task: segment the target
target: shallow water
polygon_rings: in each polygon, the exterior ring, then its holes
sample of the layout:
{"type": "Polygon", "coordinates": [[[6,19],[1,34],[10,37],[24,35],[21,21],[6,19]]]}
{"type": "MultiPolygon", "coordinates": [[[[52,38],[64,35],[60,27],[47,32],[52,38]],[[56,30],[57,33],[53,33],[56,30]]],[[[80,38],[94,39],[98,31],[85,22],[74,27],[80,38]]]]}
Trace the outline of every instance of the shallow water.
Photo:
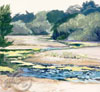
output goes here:
{"type": "MultiPolygon", "coordinates": [[[[25,67],[20,69],[24,71],[23,75],[22,73],[21,76],[34,77],[41,78],[45,78],[57,80],[73,81],[80,82],[78,81],[85,82],[90,82],[88,81],[95,82],[99,82],[100,78],[100,71],[96,71],[95,69],[99,69],[98,70],[100,69],[98,67],[94,67],[93,70],[85,70],[77,71],[73,71],[70,69],[59,69],[60,67],[59,66],[54,69],[46,68],[42,69],[38,68],[27,68],[25,67]]],[[[45,66],[44,64],[44,67],[47,67],[47,65],[45,66]]],[[[70,65],[66,66],[66,67],[70,67],[68,66],[70,65]]],[[[70,66],[73,67],[75,66],[70,66]]],[[[76,66],[79,67],[81,66],[76,66]]],[[[49,66],[50,68],[50,65],[49,66]]]]}
{"type": "MultiPolygon", "coordinates": [[[[23,63],[22,62],[18,63],[19,62],[15,63],[17,62],[13,63],[5,63],[5,61],[9,61],[8,60],[10,61],[16,59],[16,62],[19,58],[19,57],[23,57],[20,60],[24,59],[23,56],[26,58],[27,55],[31,53],[31,54],[34,53],[34,49],[33,51],[27,52],[24,51],[23,53],[21,52],[20,51],[21,55],[17,52],[15,54],[15,50],[14,53],[10,52],[11,56],[10,57],[9,54],[6,55],[5,53],[5,55],[1,54],[0,57],[1,55],[0,60],[0,62],[4,62],[3,65],[5,65],[11,67],[13,66],[11,65],[19,65],[18,67],[20,67],[20,69],[24,72],[19,75],[22,76],[33,77],[42,78],[46,78],[56,80],[72,81],[77,82],[98,82],[99,84],[100,78],[100,67],[98,66],[99,67],[93,66],[83,66],[67,65],[60,65],[44,64],[39,63],[35,64],[37,63],[31,65],[27,65],[27,64],[24,66],[20,65],[23,63]],[[3,58],[5,58],[6,56],[6,59],[3,58]],[[8,55],[9,57],[8,59],[8,55]],[[16,55],[17,57],[15,57],[16,55]]],[[[48,48],[40,50],[39,52],[42,51],[40,52],[44,51],[53,50],[63,49],[59,47],[55,48],[49,47],[48,48]]],[[[67,48],[62,48],[65,49],[67,48]]],[[[26,61],[25,63],[27,63],[26,61]]]]}

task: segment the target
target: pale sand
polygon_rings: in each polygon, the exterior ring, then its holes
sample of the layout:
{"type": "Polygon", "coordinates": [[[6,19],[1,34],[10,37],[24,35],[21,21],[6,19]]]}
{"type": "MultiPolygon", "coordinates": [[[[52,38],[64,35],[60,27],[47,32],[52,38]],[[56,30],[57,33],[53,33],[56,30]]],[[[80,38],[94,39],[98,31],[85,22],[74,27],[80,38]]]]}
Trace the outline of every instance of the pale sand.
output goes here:
{"type": "Polygon", "coordinates": [[[99,65],[100,67],[100,47],[91,47],[89,48],[90,47],[86,48],[74,49],[62,50],[58,50],[48,51],[36,54],[24,60],[27,62],[32,62],[36,63],[36,62],[40,63],[55,64],[67,64],[82,65],[94,65],[92,66],[96,65],[94,66],[99,65]],[[68,56],[65,54],[69,52],[72,53],[72,54],[81,56],[83,57],[78,59],[72,58],[64,58],[63,55],[64,52],[64,56],[68,56]]]}
{"type": "Polygon", "coordinates": [[[85,47],[87,48],[74,49],[70,49],[66,51],[68,51],[76,54],[85,55],[93,59],[97,59],[100,60],[100,47],[85,47]]]}
{"type": "Polygon", "coordinates": [[[67,46],[63,44],[58,42],[51,39],[50,38],[49,36],[45,36],[41,35],[43,36],[8,36],[6,37],[10,40],[13,40],[14,41],[13,45],[18,46],[18,45],[23,46],[38,46],[45,47],[52,46],[50,47],[55,46],[63,46],[61,47],[65,46],[67,46]]]}
{"type": "MultiPolygon", "coordinates": [[[[88,83],[87,84],[83,83],[76,83],[61,81],[52,80],[48,79],[28,78],[22,77],[24,78],[15,78],[14,81],[11,81],[7,83],[7,80],[12,80],[6,76],[0,76],[0,92],[96,92],[100,92],[100,84],[88,83]],[[4,87],[4,81],[6,81],[6,87],[4,87]],[[25,90],[28,86],[30,88],[26,91],[25,90]],[[10,88],[7,88],[7,86],[10,86],[10,88]],[[30,81],[32,81],[32,85],[31,83],[30,81]],[[25,85],[26,84],[28,85],[25,85]]],[[[86,55],[93,59],[92,60],[90,59],[75,59],[67,59],[56,57],[55,58],[47,56],[45,57],[41,57],[41,54],[39,54],[33,58],[34,56],[29,59],[28,59],[25,61],[38,62],[45,63],[68,64],[86,65],[100,65],[100,56],[99,51],[100,53],[100,47],[95,47],[93,48],[76,49],[70,50],[57,50],[53,52],[60,53],[65,52],[67,51],[72,52],[76,54],[88,54],[86,55]],[[97,60],[94,60],[95,59],[97,60]]],[[[43,39],[41,39],[41,36],[34,37],[32,36],[11,36],[13,37],[8,37],[14,40],[14,46],[11,46],[7,48],[18,49],[16,48],[23,49],[31,49],[35,47],[43,48],[46,47],[65,47],[65,45],[57,42],[45,40],[45,35],[43,39]]],[[[49,53],[49,52],[50,51],[46,52],[49,53]]]]}
{"type": "MultiPolygon", "coordinates": [[[[19,77],[21,78],[15,78],[15,83],[10,82],[9,84],[11,87],[7,89],[7,87],[3,88],[5,87],[2,87],[2,83],[4,82],[0,83],[1,84],[0,87],[0,92],[100,92],[100,84],[92,83],[86,83],[88,84],[84,83],[75,83],[63,81],[59,81],[47,79],[30,78],[28,78],[22,77],[24,78],[19,77]],[[27,90],[28,91],[25,91],[25,87],[27,90]],[[18,81],[20,82],[18,83],[18,81]],[[15,84],[16,82],[17,84],[15,84]],[[20,80],[22,81],[20,81],[19,80],[20,80]],[[26,84],[28,85],[25,85],[26,84]]],[[[0,80],[2,80],[3,82],[4,78],[6,79],[10,79],[8,77],[4,76],[0,76],[0,80]]]]}
{"type": "Polygon", "coordinates": [[[49,36],[7,36],[8,40],[10,41],[14,41],[12,46],[7,47],[4,49],[28,49],[39,48],[44,49],[42,48],[53,47],[65,47],[67,46],[63,44],[53,40],[51,40],[49,36]]]}

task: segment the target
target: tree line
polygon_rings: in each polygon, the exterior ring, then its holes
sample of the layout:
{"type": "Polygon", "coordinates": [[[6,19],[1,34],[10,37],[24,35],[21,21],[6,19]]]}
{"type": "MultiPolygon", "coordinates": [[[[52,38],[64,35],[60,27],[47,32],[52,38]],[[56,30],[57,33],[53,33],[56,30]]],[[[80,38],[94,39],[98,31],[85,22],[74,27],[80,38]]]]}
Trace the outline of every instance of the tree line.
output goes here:
{"type": "Polygon", "coordinates": [[[26,10],[26,14],[17,14],[13,17],[11,17],[10,7],[9,5],[3,6],[0,7],[0,46],[4,47],[12,44],[12,42],[10,42],[6,39],[6,35],[51,35],[49,34],[53,35],[51,37],[56,40],[61,40],[65,39],[70,40],[74,40],[91,41],[100,41],[100,6],[94,3],[96,2],[92,1],[87,2],[89,1],[82,3],[82,6],[76,5],[70,6],[66,11],[66,12],[59,10],[43,11],[36,13],[38,14],[31,13],[27,11],[26,10]]]}

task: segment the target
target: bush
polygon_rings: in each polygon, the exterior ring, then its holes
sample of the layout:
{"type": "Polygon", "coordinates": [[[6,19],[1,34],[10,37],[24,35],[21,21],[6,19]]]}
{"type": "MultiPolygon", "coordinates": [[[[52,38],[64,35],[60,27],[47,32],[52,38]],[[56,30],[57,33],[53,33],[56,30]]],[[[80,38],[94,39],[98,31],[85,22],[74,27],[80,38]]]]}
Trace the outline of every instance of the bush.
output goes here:
{"type": "Polygon", "coordinates": [[[26,24],[29,29],[32,30],[32,34],[37,35],[47,35],[50,31],[51,26],[49,22],[46,20],[46,16],[47,12],[43,11],[38,13],[34,16],[37,17],[30,23],[28,23],[26,24]]]}
{"type": "Polygon", "coordinates": [[[65,32],[65,33],[70,35],[66,36],[66,39],[71,40],[75,40],[90,41],[94,41],[99,40],[98,35],[99,37],[99,28],[97,27],[100,27],[100,13],[98,12],[94,12],[96,13],[92,13],[86,16],[82,14],[80,14],[76,17],[72,19],[67,22],[64,23],[59,26],[58,31],[59,32],[65,32]],[[71,32],[68,30],[71,29],[75,31],[71,32]]]}
{"type": "Polygon", "coordinates": [[[12,31],[11,35],[31,35],[32,33],[32,31],[26,27],[25,23],[24,23],[21,21],[16,21],[18,22],[14,22],[12,23],[14,27],[13,28],[13,33],[12,31]]]}

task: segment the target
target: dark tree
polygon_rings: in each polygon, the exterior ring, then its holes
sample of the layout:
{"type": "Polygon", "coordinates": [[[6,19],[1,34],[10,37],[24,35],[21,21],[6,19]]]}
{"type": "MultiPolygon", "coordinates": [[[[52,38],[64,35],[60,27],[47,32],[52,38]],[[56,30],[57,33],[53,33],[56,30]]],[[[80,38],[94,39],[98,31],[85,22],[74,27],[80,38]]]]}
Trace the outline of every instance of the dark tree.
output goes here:
{"type": "Polygon", "coordinates": [[[1,6],[0,9],[0,47],[4,47],[8,46],[12,44],[12,42],[6,41],[8,40],[4,37],[6,36],[12,32],[12,28],[13,26],[11,24],[12,18],[11,20],[10,6],[8,5],[4,6],[1,6]]]}
{"type": "Polygon", "coordinates": [[[26,11],[26,14],[17,14],[13,17],[12,21],[14,22],[20,20],[21,20],[26,23],[33,21],[33,20],[35,17],[33,13],[28,13],[30,12],[26,11]]]}
{"type": "Polygon", "coordinates": [[[97,37],[98,41],[100,41],[100,27],[98,27],[95,29],[95,33],[97,37]]]}
{"type": "Polygon", "coordinates": [[[53,10],[47,13],[47,19],[51,24],[55,24],[56,22],[60,20],[64,17],[67,16],[65,15],[67,14],[62,11],[57,10],[53,10]]]}
{"type": "MultiPolygon", "coordinates": [[[[53,31],[53,33],[52,38],[56,40],[59,36],[63,35],[64,38],[65,36],[66,38],[67,34],[58,32],[58,30],[57,30],[60,25],[64,23],[69,21],[70,19],[75,18],[78,14],[79,13],[76,13],[72,14],[68,14],[64,17],[61,18],[63,19],[61,19],[55,23],[51,30],[53,31]]],[[[74,30],[70,31],[70,32],[74,32],[72,31],[74,30]]]]}
{"type": "Polygon", "coordinates": [[[81,9],[81,13],[87,15],[94,12],[100,12],[100,8],[97,4],[96,5],[94,1],[88,1],[90,2],[87,1],[85,2],[84,2],[81,9]]]}

